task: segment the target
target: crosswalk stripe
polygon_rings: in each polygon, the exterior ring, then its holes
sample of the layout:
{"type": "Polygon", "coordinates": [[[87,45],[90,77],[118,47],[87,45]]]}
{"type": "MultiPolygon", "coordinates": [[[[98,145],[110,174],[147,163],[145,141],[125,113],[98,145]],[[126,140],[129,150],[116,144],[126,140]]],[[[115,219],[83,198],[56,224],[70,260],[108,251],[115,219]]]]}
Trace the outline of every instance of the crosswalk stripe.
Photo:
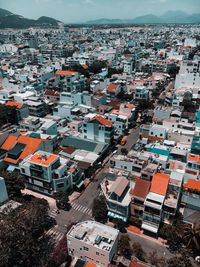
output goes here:
{"type": "Polygon", "coordinates": [[[88,215],[92,215],[92,211],[91,209],[88,213],[88,215]]]}
{"type": "Polygon", "coordinates": [[[83,208],[82,207],[81,205],[77,205],[79,206],[75,209],[78,211],[79,211],[83,208]]]}
{"type": "Polygon", "coordinates": [[[86,207],[81,206],[80,210],[79,211],[83,213],[83,212],[85,208],[86,207]]]}
{"type": "Polygon", "coordinates": [[[88,213],[90,209],[88,208],[86,208],[85,213],[88,213]]]}
{"type": "Polygon", "coordinates": [[[77,203],[72,203],[72,206],[75,210],[79,205],[77,203]]]}
{"type": "Polygon", "coordinates": [[[58,235],[56,237],[56,241],[60,241],[62,239],[63,235],[62,233],[58,233],[58,235]]]}
{"type": "Polygon", "coordinates": [[[84,207],[83,211],[81,212],[85,213],[87,211],[87,207],[84,207]]]}
{"type": "Polygon", "coordinates": [[[73,209],[74,209],[80,212],[85,213],[89,215],[92,215],[92,210],[89,208],[81,205],[77,203],[73,202],[71,205],[73,209]]]}

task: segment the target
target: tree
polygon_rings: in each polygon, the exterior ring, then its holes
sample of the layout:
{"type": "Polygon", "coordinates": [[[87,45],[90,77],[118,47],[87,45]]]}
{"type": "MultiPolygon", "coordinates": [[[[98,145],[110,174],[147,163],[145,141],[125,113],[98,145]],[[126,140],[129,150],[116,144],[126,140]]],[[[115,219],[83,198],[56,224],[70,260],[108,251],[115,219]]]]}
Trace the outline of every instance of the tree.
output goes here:
{"type": "Polygon", "coordinates": [[[65,192],[59,191],[61,192],[55,192],[54,195],[53,195],[56,200],[57,209],[58,208],[65,209],[69,208],[70,203],[69,205],[68,200],[69,202],[68,194],[65,193],[65,192]]]}
{"type": "Polygon", "coordinates": [[[168,260],[167,261],[167,266],[170,267],[191,267],[192,265],[190,259],[186,257],[180,257],[176,256],[174,257],[173,257],[168,260]]]}
{"type": "Polygon", "coordinates": [[[16,107],[8,106],[1,104],[0,105],[0,115],[1,113],[0,120],[0,127],[4,126],[3,125],[8,123],[15,124],[18,122],[17,117],[16,107]]]}
{"type": "Polygon", "coordinates": [[[143,249],[142,248],[141,244],[138,242],[134,242],[132,246],[132,249],[135,256],[136,257],[140,260],[143,261],[145,261],[145,253],[143,249]]]}
{"type": "Polygon", "coordinates": [[[100,196],[94,199],[92,210],[92,214],[96,221],[104,223],[107,221],[107,206],[106,201],[104,196],[100,195],[100,196]]]}
{"type": "Polygon", "coordinates": [[[63,236],[59,243],[58,244],[55,248],[50,258],[48,265],[48,267],[55,267],[59,266],[67,260],[68,256],[68,252],[67,243],[66,234],[63,234],[63,236]]]}
{"type": "Polygon", "coordinates": [[[22,196],[21,189],[22,191],[25,187],[24,181],[24,177],[21,175],[16,171],[11,172],[1,171],[0,174],[0,176],[4,178],[5,180],[6,185],[8,193],[8,196],[11,198],[18,198],[22,196]]]}
{"type": "Polygon", "coordinates": [[[127,155],[128,154],[128,150],[125,148],[121,148],[121,152],[123,155],[127,155]]]}
{"type": "Polygon", "coordinates": [[[150,252],[148,256],[148,259],[151,265],[158,267],[162,267],[165,266],[165,259],[164,257],[160,257],[158,256],[156,251],[152,251],[154,252],[150,252]]]}
{"type": "Polygon", "coordinates": [[[8,267],[12,266],[23,267],[38,267],[43,266],[47,262],[54,245],[54,240],[49,236],[45,234],[46,230],[53,226],[52,221],[48,215],[48,204],[46,200],[42,199],[34,199],[29,203],[27,203],[16,210],[12,211],[8,214],[0,215],[0,267],[8,267]]]}
{"type": "Polygon", "coordinates": [[[183,233],[183,241],[187,248],[192,250],[193,251],[197,253],[198,252],[199,254],[200,250],[200,225],[195,225],[192,227],[189,225],[185,225],[183,233]]]}
{"type": "Polygon", "coordinates": [[[121,235],[120,239],[118,243],[118,249],[120,254],[126,258],[130,259],[129,258],[131,257],[132,251],[130,243],[130,239],[128,235],[127,234],[125,235],[121,235]]]}
{"type": "Polygon", "coordinates": [[[89,72],[91,72],[95,74],[96,74],[102,71],[103,68],[107,68],[107,62],[105,61],[94,61],[92,65],[89,66],[89,72]]]}

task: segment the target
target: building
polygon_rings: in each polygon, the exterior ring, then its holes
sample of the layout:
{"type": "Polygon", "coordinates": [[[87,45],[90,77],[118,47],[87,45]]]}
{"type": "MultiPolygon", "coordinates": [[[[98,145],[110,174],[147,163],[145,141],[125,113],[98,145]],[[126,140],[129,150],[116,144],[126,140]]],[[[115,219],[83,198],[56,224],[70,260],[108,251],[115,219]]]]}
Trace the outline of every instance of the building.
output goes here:
{"type": "Polygon", "coordinates": [[[131,200],[130,193],[129,195],[130,189],[130,183],[128,179],[124,177],[120,176],[117,177],[117,178],[113,180],[109,179],[105,179],[101,184],[101,188],[106,199],[108,211],[108,217],[112,218],[116,218],[126,222],[128,220],[129,216],[129,208],[131,200]]]}
{"type": "Polygon", "coordinates": [[[144,204],[143,220],[142,225],[142,229],[146,232],[155,235],[157,235],[159,228],[161,222],[163,218],[163,206],[167,190],[170,177],[168,174],[160,173],[156,173],[153,177],[151,185],[150,191],[146,197],[144,204]]]}
{"type": "Polygon", "coordinates": [[[7,199],[8,201],[8,196],[7,189],[5,183],[5,181],[3,177],[0,177],[0,204],[6,201],[7,199]]]}
{"type": "Polygon", "coordinates": [[[183,190],[181,202],[183,203],[186,208],[190,208],[191,209],[200,211],[200,205],[199,207],[200,199],[200,182],[199,180],[195,180],[189,179],[183,186],[183,190]]]}
{"type": "Polygon", "coordinates": [[[117,251],[117,247],[119,238],[119,231],[115,229],[95,221],[85,221],[77,224],[72,227],[67,234],[67,238],[68,252],[72,257],[77,257],[85,261],[90,261],[99,266],[107,266],[111,262],[117,251]]]}
{"type": "Polygon", "coordinates": [[[56,76],[59,76],[60,81],[59,82],[59,86],[61,90],[61,91],[68,92],[79,92],[84,91],[86,84],[86,79],[84,75],[81,75],[77,72],[66,70],[57,70],[56,72],[56,76]]]}
{"type": "Polygon", "coordinates": [[[146,181],[142,179],[137,179],[134,186],[131,190],[130,193],[131,197],[130,214],[133,219],[136,218],[142,221],[143,214],[144,208],[144,203],[148,193],[149,193],[151,183],[149,182],[151,181],[146,181]]]}
{"type": "Polygon", "coordinates": [[[121,85],[118,83],[112,83],[107,86],[107,91],[106,89],[108,100],[111,100],[115,98],[121,93],[122,89],[121,85]]]}
{"type": "Polygon", "coordinates": [[[82,125],[82,137],[85,139],[87,139],[96,141],[111,144],[114,138],[114,128],[111,121],[109,121],[103,117],[98,115],[92,118],[87,121],[84,121],[82,125]]]}
{"type": "Polygon", "coordinates": [[[9,101],[5,104],[7,105],[5,106],[14,107],[16,108],[16,112],[17,122],[21,120],[26,117],[28,117],[29,113],[29,111],[28,106],[22,103],[14,101],[9,101]]]}
{"type": "Polygon", "coordinates": [[[73,183],[72,172],[68,172],[68,168],[67,164],[68,160],[61,157],[57,155],[42,151],[38,151],[32,155],[30,155],[23,160],[19,165],[20,169],[20,173],[24,175],[26,180],[25,180],[28,188],[50,195],[51,195],[55,192],[62,191],[68,193],[70,193],[73,187],[73,183]]]}

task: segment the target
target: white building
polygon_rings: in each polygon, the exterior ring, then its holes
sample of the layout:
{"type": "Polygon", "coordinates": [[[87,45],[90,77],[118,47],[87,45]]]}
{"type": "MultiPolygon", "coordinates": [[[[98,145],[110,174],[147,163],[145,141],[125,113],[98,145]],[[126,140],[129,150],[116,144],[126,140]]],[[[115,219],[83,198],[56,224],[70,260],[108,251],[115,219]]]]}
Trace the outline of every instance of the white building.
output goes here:
{"type": "Polygon", "coordinates": [[[107,266],[111,262],[117,251],[117,248],[119,236],[119,231],[115,229],[95,221],[85,221],[77,224],[73,226],[67,234],[68,253],[73,257],[77,257],[80,259],[87,261],[91,261],[98,266],[107,266]]]}
{"type": "Polygon", "coordinates": [[[68,165],[67,167],[68,160],[58,156],[58,155],[42,151],[38,151],[34,154],[29,156],[22,161],[19,166],[21,174],[25,175],[26,182],[29,188],[50,195],[54,193],[52,192],[63,191],[69,193],[73,187],[73,180],[72,173],[68,172],[68,165]]]}
{"type": "Polygon", "coordinates": [[[175,84],[175,88],[188,87],[200,87],[200,75],[199,66],[199,62],[195,61],[192,62],[184,61],[181,66],[179,72],[176,77],[175,84]]]}

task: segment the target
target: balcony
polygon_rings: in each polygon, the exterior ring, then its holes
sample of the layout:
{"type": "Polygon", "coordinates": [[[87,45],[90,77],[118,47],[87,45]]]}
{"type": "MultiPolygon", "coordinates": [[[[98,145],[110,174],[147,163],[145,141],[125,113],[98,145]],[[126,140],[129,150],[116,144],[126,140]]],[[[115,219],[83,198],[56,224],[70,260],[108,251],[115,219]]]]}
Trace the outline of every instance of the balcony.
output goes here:
{"type": "Polygon", "coordinates": [[[38,165],[31,165],[30,167],[30,171],[34,171],[38,172],[43,173],[44,171],[42,167],[38,165]]]}

